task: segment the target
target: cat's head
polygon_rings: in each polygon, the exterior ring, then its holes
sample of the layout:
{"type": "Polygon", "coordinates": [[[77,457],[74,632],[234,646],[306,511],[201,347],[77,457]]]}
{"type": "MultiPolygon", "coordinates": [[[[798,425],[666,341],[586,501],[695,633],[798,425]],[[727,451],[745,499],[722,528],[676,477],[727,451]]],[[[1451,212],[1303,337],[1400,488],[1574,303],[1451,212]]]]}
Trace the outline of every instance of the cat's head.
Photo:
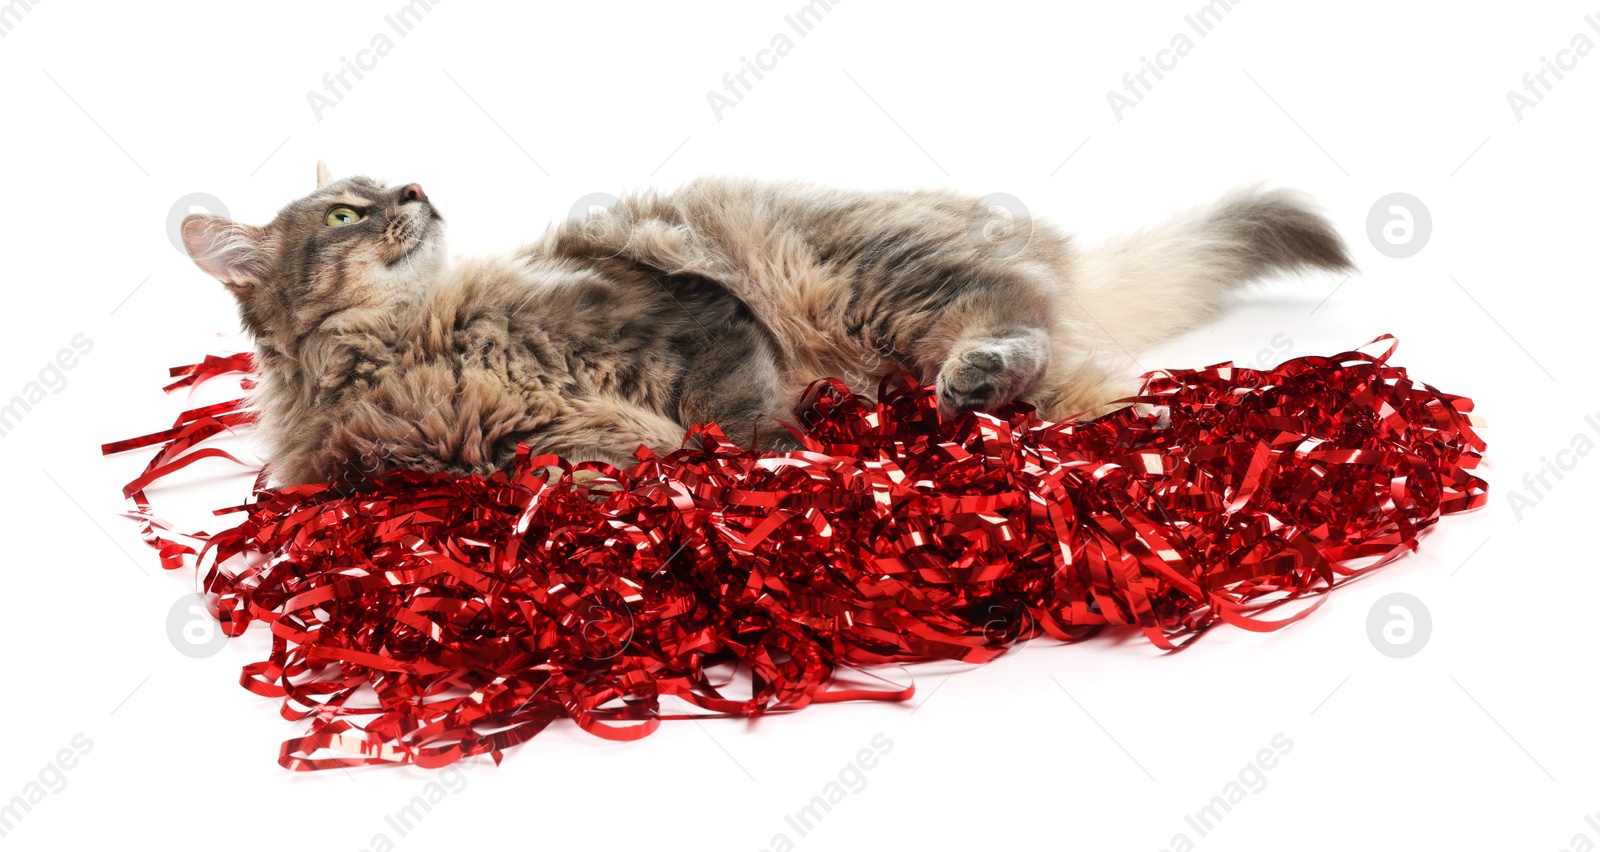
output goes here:
{"type": "Polygon", "coordinates": [[[422,291],[436,276],[446,257],[442,218],[417,183],[391,187],[363,176],[334,180],[319,161],[317,190],[285,207],[265,226],[241,224],[213,214],[191,214],[182,221],[182,236],[189,255],[201,269],[223,283],[238,301],[242,322],[257,341],[286,352],[328,318],[346,310],[381,307],[422,291]]]}

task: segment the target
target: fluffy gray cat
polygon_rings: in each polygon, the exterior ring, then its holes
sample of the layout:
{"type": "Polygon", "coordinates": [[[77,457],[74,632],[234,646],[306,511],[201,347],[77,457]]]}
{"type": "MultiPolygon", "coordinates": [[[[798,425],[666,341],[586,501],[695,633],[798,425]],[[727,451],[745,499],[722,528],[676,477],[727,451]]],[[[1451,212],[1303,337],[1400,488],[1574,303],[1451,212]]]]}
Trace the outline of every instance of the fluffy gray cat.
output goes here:
{"type": "Polygon", "coordinates": [[[286,485],[392,469],[484,474],[510,466],[517,446],[628,467],[641,443],[663,454],[681,447],[687,425],[716,421],[730,438],[751,449],[788,450],[796,445],[781,424],[812,379],[836,376],[870,397],[881,375],[904,369],[935,385],[944,411],[988,410],[1020,398],[1052,420],[1101,409],[1136,387],[1132,353],[1211,316],[1238,285],[1281,270],[1351,268],[1341,237],[1303,197],[1290,191],[1240,190],[1205,208],[1128,236],[1085,248],[1027,216],[1002,217],[978,199],[947,191],[864,192],[723,178],[699,179],[672,193],[631,195],[603,215],[553,226],[540,240],[506,256],[449,260],[440,216],[419,184],[392,187],[361,176],[334,181],[319,163],[317,191],[284,207],[270,224],[256,227],[205,214],[187,216],[181,230],[191,258],[230,290],[257,348],[259,429],[274,482],[286,485]]]}

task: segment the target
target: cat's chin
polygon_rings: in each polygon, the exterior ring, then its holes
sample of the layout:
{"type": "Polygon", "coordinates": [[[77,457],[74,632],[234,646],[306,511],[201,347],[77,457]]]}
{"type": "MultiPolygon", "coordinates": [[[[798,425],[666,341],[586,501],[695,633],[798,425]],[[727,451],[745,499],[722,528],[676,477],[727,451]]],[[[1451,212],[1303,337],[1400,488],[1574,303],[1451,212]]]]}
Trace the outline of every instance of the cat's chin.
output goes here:
{"type": "Polygon", "coordinates": [[[445,241],[442,220],[434,216],[412,231],[405,247],[399,254],[385,264],[390,270],[404,273],[407,267],[436,267],[444,254],[445,241]]]}

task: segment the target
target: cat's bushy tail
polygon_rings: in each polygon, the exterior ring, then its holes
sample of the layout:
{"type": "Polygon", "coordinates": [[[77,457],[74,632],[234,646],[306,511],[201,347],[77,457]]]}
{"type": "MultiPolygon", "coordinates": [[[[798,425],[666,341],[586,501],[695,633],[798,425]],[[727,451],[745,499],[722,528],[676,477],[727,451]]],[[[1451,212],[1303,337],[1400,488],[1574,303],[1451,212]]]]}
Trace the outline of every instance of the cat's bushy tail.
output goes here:
{"type": "Polygon", "coordinates": [[[1080,248],[1072,291],[1084,313],[1085,328],[1103,333],[1117,347],[1133,353],[1211,317],[1224,305],[1227,294],[1242,285],[1275,272],[1320,269],[1335,271],[1354,270],[1342,238],[1304,194],[1290,190],[1249,187],[1234,191],[1213,204],[1177,216],[1160,225],[1080,248]]]}

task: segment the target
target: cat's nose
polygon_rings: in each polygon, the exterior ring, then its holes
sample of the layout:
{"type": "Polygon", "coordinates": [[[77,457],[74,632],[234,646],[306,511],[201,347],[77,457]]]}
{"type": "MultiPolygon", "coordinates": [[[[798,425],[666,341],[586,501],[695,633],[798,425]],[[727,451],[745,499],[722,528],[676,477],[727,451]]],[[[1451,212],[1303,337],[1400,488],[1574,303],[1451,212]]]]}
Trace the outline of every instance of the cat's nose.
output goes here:
{"type": "Polygon", "coordinates": [[[422,201],[424,202],[428,200],[427,196],[419,184],[413,183],[402,188],[401,193],[404,202],[422,201]]]}

